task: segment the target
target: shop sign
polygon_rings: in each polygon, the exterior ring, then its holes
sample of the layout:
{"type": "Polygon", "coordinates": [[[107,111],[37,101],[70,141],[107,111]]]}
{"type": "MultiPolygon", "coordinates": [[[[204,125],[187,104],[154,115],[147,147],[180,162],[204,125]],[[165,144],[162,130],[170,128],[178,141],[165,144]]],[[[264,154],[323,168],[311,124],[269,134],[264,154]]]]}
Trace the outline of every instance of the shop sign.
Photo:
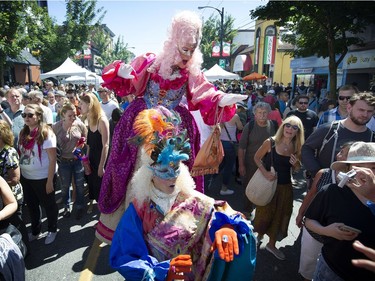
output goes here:
{"type": "Polygon", "coordinates": [[[343,69],[352,69],[371,68],[375,68],[375,51],[373,50],[369,50],[367,51],[355,52],[351,52],[346,55],[344,59],[343,69]]]}
{"type": "Polygon", "coordinates": [[[313,69],[314,68],[299,68],[294,72],[301,74],[307,74],[312,73],[313,69]]]}

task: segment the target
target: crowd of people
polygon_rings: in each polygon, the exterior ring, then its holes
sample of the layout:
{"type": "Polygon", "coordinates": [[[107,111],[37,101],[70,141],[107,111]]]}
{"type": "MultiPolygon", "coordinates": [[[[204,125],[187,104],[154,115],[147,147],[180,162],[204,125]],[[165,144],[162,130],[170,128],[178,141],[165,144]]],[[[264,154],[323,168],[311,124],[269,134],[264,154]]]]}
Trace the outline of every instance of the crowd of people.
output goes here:
{"type": "MultiPolygon", "coordinates": [[[[54,243],[58,232],[58,203],[63,205],[65,219],[73,213],[78,221],[86,213],[91,213],[97,200],[100,218],[96,226],[96,237],[111,245],[110,265],[128,280],[252,280],[257,251],[267,235],[269,240],[264,248],[277,259],[284,260],[288,258],[276,244],[287,236],[293,205],[293,176],[301,169],[305,171],[308,192],[298,213],[296,224],[302,228],[301,253],[299,272],[305,280],[373,280],[375,276],[375,223],[375,143],[370,121],[375,113],[375,96],[369,92],[360,92],[352,85],[341,86],[333,109],[324,110],[322,101],[302,82],[292,94],[292,87],[276,83],[268,88],[256,84],[231,82],[226,86],[219,82],[212,84],[206,80],[201,70],[202,56],[199,49],[202,32],[201,19],[195,13],[184,11],[175,16],[162,52],[157,55],[150,53],[136,58],[129,64],[117,60],[103,70],[103,85],[96,90],[93,84],[86,87],[55,86],[53,82],[46,81],[43,88],[15,87],[6,90],[0,108],[0,173],[0,196],[2,203],[0,213],[0,227],[5,230],[10,223],[19,230],[26,248],[42,234],[41,207],[45,209],[47,220],[46,244],[54,243]],[[214,126],[217,116],[221,116],[221,140],[225,155],[218,172],[223,178],[219,194],[225,198],[237,192],[229,187],[233,180],[239,180],[243,188],[244,209],[235,211],[226,202],[206,196],[203,176],[192,177],[190,173],[202,142],[203,126],[214,126]],[[277,180],[275,195],[266,206],[257,206],[247,199],[244,190],[257,169],[268,181],[277,180]],[[32,230],[27,233],[22,214],[24,204],[29,209],[32,230]],[[61,188],[61,200],[56,201],[55,194],[61,188]],[[200,121],[190,111],[199,111],[200,121]],[[354,170],[352,178],[345,174],[350,170],[354,170]],[[85,186],[89,202],[85,202],[85,186]]],[[[22,254],[14,248],[12,257],[22,260],[22,254]]],[[[6,234],[3,243],[10,242],[6,234]]]]}

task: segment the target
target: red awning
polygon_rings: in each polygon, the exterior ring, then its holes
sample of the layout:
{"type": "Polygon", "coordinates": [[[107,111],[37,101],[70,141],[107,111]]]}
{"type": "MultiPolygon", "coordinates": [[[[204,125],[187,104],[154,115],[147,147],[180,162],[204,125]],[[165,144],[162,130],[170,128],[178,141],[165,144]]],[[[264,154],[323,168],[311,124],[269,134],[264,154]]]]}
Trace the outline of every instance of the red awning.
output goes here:
{"type": "Polygon", "coordinates": [[[234,59],[233,70],[234,72],[241,71],[250,71],[250,70],[252,66],[252,61],[249,55],[241,54],[243,55],[240,55],[236,56],[235,61],[234,59]]]}

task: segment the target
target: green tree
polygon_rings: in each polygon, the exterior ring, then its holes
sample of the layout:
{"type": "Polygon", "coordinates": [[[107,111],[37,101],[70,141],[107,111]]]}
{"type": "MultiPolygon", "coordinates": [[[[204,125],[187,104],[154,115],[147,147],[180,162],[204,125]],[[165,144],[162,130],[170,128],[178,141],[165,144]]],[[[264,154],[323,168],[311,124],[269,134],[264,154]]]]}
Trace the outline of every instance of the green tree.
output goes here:
{"type": "Polygon", "coordinates": [[[20,53],[23,48],[26,47],[29,40],[26,34],[26,26],[24,20],[27,15],[25,6],[28,4],[23,1],[0,1],[0,85],[4,85],[4,68],[5,70],[7,56],[12,58],[16,58],[20,53]]]}
{"type": "MultiPolygon", "coordinates": [[[[214,65],[218,63],[218,58],[211,56],[212,52],[212,42],[216,41],[219,42],[220,40],[221,25],[221,21],[220,17],[212,15],[204,23],[202,33],[202,39],[200,47],[203,54],[204,61],[202,67],[208,69],[214,65]]],[[[223,42],[231,42],[237,33],[237,31],[233,29],[234,22],[234,18],[229,15],[224,17],[224,31],[223,42]]]]}
{"type": "Polygon", "coordinates": [[[42,56],[46,57],[42,61],[43,70],[46,71],[53,69],[59,65],[68,57],[72,57],[77,51],[81,51],[84,45],[86,45],[95,27],[100,24],[106,13],[103,9],[103,7],[97,7],[97,0],[66,0],[66,19],[61,26],[57,27],[57,40],[54,41],[52,49],[47,50],[42,56]]]}
{"type": "Polygon", "coordinates": [[[375,23],[374,11],[375,9],[375,2],[371,1],[366,2],[361,1],[279,1],[270,1],[264,6],[260,6],[254,10],[250,10],[250,14],[253,19],[257,18],[261,20],[275,20],[276,26],[283,26],[293,32],[283,36],[283,40],[298,47],[290,54],[294,56],[316,56],[325,58],[329,57],[330,92],[332,96],[335,95],[337,86],[337,69],[347,53],[348,49],[351,45],[364,45],[363,38],[359,36],[371,23],[375,23]]]}
{"type": "Polygon", "coordinates": [[[100,56],[99,62],[101,66],[105,66],[109,64],[115,60],[122,60],[128,63],[136,56],[130,51],[127,43],[125,44],[122,36],[119,36],[113,47],[114,48],[109,48],[111,41],[108,35],[106,35],[99,27],[97,31],[92,38],[92,40],[95,44],[96,49],[100,56]]]}

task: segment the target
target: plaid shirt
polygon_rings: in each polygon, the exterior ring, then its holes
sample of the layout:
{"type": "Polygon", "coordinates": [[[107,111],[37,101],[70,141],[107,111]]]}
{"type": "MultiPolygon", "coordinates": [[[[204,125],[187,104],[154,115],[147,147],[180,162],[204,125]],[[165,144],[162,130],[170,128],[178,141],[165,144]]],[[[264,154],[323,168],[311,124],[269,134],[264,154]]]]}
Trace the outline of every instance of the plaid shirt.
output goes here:
{"type": "Polygon", "coordinates": [[[318,127],[324,124],[329,123],[330,123],[336,120],[341,120],[345,118],[342,118],[338,111],[338,107],[335,108],[328,111],[325,111],[321,116],[317,124],[317,128],[318,127]]]}

